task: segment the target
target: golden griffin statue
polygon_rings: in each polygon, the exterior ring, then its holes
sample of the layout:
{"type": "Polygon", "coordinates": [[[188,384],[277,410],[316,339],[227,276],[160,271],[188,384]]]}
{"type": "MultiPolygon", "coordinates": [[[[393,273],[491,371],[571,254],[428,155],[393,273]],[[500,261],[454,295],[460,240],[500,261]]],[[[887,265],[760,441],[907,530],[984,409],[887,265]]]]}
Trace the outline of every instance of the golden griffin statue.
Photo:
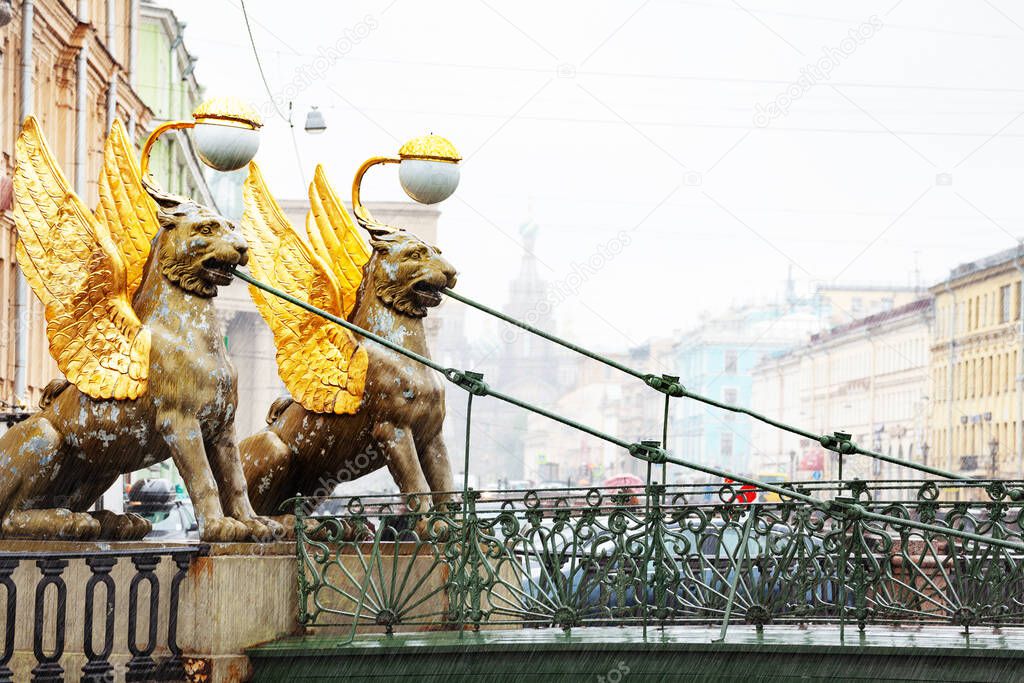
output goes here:
{"type": "MultiPolygon", "coordinates": [[[[268,416],[268,428],[240,442],[240,451],[253,503],[259,514],[273,515],[284,501],[298,493],[316,497],[329,496],[335,484],[354,479],[386,466],[403,493],[432,492],[437,505],[453,487],[452,474],[441,430],[445,413],[443,381],[435,372],[303,309],[252,288],[252,296],[274,335],[279,373],[291,397],[276,401],[268,416]]],[[[429,309],[441,303],[441,289],[455,286],[456,271],[438,249],[406,231],[369,223],[370,243],[366,243],[318,165],[309,193],[311,207],[306,220],[307,243],[289,223],[267,188],[254,162],[244,188],[245,210],[241,227],[251,246],[250,269],[256,278],[422,355],[429,355],[423,321],[429,309]]],[[[427,508],[431,496],[421,496],[419,504],[427,508]]]]}
{"type": "Polygon", "coordinates": [[[187,199],[169,196],[143,183],[124,127],[116,120],[106,141],[99,187],[100,202],[94,214],[73,191],[48,148],[36,119],[29,117],[18,139],[14,216],[18,232],[17,259],[31,287],[44,304],[50,351],[67,380],[55,380],[45,389],[39,412],[0,436],[0,515],[4,537],[133,539],[145,536],[151,525],[138,515],[86,511],[122,475],[171,458],[183,477],[201,523],[203,540],[228,541],[263,538],[281,530],[274,522],[257,517],[249,500],[235,440],[236,373],[229,360],[212,300],[219,287],[231,283],[233,266],[247,262],[248,244],[232,224],[214,212],[187,199]]]}

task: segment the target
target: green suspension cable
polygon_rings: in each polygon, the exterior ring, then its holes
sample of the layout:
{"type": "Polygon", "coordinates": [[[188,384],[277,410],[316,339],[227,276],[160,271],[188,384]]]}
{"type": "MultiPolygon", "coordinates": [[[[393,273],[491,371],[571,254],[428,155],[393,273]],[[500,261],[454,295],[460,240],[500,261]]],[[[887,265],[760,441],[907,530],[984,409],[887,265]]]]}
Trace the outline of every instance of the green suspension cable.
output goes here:
{"type": "Polygon", "coordinates": [[[266,284],[236,269],[235,274],[253,286],[376,342],[400,354],[439,372],[452,382],[475,396],[489,396],[543,416],[626,449],[632,456],[653,464],[671,463],[723,479],[727,478],[780,496],[797,500],[829,514],[842,515],[852,519],[861,518],[953,536],[1024,552],[1024,543],[991,537],[867,511],[853,499],[845,500],[822,501],[804,493],[712,467],[669,456],[658,442],[631,443],[583,424],[489,388],[479,373],[446,368],[421,355],[392,342],[361,327],[266,284]]]}
{"type": "Polygon", "coordinates": [[[832,436],[817,434],[777,420],[749,409],[715,400],[688,390],[680,383],[678,378],[664,375],[660,376],[643,372],[617,362],[612,359],[556,336],[448,289],[442,291],[451,298],[577,353],[583,355],[643,381],[650,387],[671,397],[688,398],[721,409],[748,416],[771,426],[818,442],[825,448],[841,454],[858,454],[930,474],[946,479],[964,481],[975,480],[951,472],[861,448],[851,441],[849,436],[838,432],[832,436]]]}

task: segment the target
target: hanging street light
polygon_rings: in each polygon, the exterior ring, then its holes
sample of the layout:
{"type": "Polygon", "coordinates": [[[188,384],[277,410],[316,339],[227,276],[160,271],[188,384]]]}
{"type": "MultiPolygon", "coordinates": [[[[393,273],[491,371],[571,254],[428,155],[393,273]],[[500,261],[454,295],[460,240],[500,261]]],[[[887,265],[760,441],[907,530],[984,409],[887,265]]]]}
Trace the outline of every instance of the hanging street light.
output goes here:
{"type": "Polygon", "coordinates": [[[323,114],[319,111],[317,107],[313,106],[307,114],[306,120],[304,128],[307,133],[312,134],[320,134],[326,131],[327,127],[323,114]]]}
{"type": "Polygon", "coordinates": [[[150,153],[158,137],[169,130],[192,129],[197,153],[201,160],[210,167],[220,171],[232,171],[244,167],[255,155],[259,147],[259,129],[263,123],[257,111],[244,102],[234,97],[216,97],[201,103],[193,112],[193,121],[172,121],[163,123],[152,131],[143,146],[140,165],[143,178],[147,176],[150,153]]]}
{"type": "Polygon", "coordinates": [[[410,198],[422,204],[435,204],[451,196],[457,188],[460,177],[459,164],[461,157],[452,142],[438,135],[430,134],[411,139],[400,148],[397,157],[373,157],[364,162],[358,170],[353,182],[352,193],[352,206],[357,219],[364,225],[375,222],[362,204],[360,198],[361,181],[371,167],[381,164],[399,164],[399,179],[403,189],[410,198]]]}

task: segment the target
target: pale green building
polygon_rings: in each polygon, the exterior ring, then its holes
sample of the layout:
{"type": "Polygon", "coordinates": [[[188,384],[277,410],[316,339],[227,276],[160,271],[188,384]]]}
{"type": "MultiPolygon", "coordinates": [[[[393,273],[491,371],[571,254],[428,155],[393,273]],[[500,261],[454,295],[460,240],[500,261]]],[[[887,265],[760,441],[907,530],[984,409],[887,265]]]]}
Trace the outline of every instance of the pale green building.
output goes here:
{"type": "MultiPolygon", "coordinates": [[[[184,41],[184,23],[179,21],[173,11],[148,0],[141,0],[139,7],[140,20],[138,25],[137,46],[138,68],[133,72],[134,87],[144,101],[154,112],[153,127],[169,120],[190,120],[192,112],[202,99],[203,94],[195,76],[196,58],[189,53],[184,41]]],[[[187,131],[171,131],[160,138],[150,157],[149,170],[165,189],[178,194],[191,197],[205,204],[217,206],[207,181],[205,167],[197,156],[187,131]]],[[[145,134],[150,131],[138,131],[145,134]]]]}

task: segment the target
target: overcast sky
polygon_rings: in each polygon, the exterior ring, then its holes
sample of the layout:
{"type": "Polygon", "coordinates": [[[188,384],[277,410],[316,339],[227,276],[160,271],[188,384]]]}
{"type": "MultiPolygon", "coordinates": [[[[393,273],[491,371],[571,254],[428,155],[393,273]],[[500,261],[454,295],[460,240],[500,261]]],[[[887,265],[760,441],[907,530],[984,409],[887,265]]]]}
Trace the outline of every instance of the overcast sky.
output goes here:
{"type": "MultiPolygon", "coordinates": [[[[195,72],[210,94],[232,93],[261,106],[266,123],[258,160],[279,199],[305,195],[302,179],[320,161],[344,197],[359,162],[372,155],[393,154],[405,139],[431,131],[450,138],[466,158],[457,195],[443,203],[439,244],[460,271],[459,291],[501,305],[524,252],[518,227],[531,216],[541,227],[535,250],[543,277],[579,290],[557,307],[564,331],[606,349],[619,348],[692,324],[700,312],[779,295],[790,267],[803,290],[818,282],[893,284],[934,283],[955,265],[1013,245],[1023,235],[1024,95],[1024,8],[1007,0],[766,1],[756,0],[482,1],[278,2],[247,0],[270,91],[281,101],[294,100],[299,166],[288,128],[268,103],[237,0],[166,0],[185,22],[187,47],[200,58],[195,72]],[[314,104],[323,111],[330,129],[316,138],[301,131],[305,114],[314,104]]],[[[396,172],[383,168],[364,183],[364,199],[403,199],[396,172]]]]}

